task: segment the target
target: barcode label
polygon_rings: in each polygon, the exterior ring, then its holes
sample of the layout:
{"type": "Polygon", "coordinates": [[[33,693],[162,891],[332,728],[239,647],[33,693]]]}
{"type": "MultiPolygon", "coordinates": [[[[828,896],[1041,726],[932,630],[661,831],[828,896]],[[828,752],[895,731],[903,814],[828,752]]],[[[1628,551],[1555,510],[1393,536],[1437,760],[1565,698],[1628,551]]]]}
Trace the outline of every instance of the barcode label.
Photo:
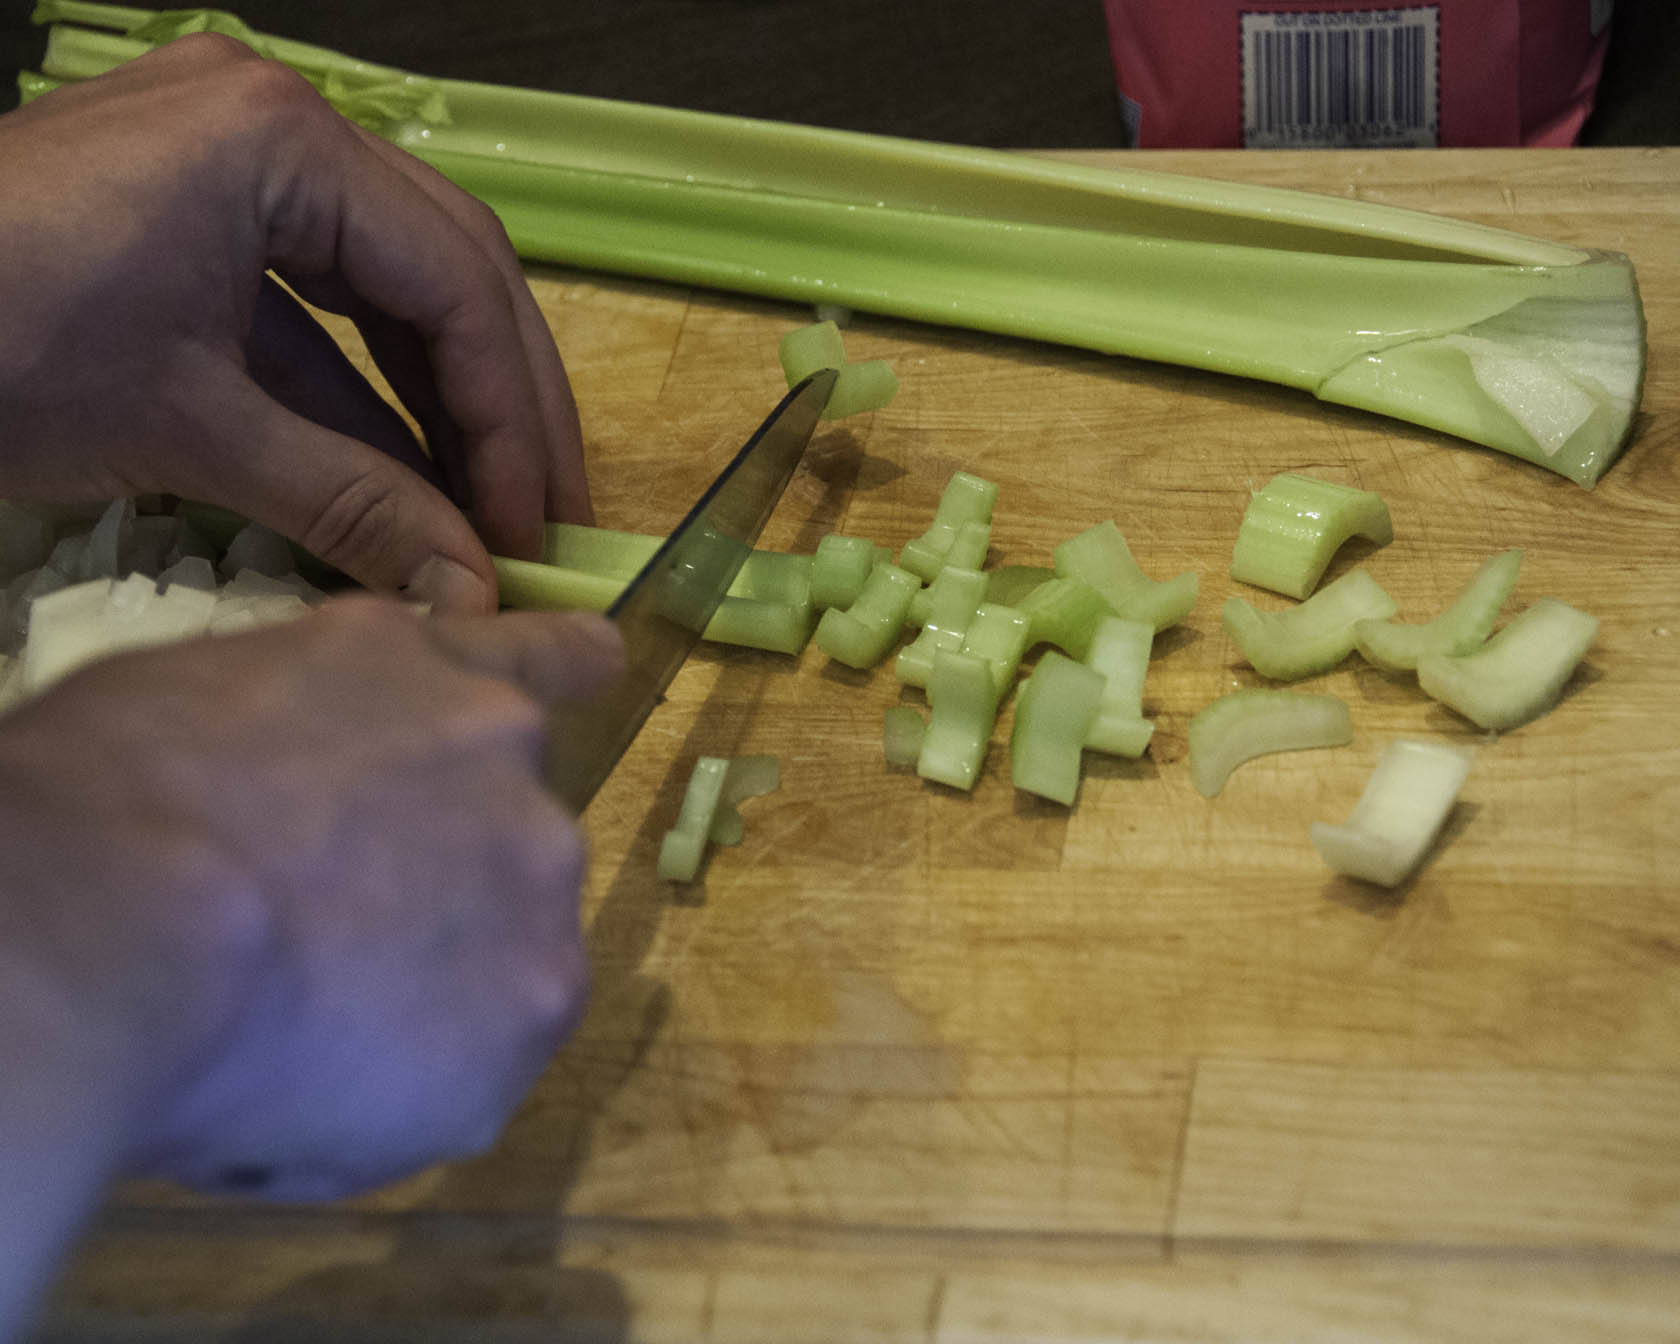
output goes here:
{"type": "Polygon", "coordinates": [[[1251,148],[1388,147],[1435,147],[1439,133],[1439,8],[1431,6],[1385,10],[1242,13],[1244,145],[1251,148]]]}

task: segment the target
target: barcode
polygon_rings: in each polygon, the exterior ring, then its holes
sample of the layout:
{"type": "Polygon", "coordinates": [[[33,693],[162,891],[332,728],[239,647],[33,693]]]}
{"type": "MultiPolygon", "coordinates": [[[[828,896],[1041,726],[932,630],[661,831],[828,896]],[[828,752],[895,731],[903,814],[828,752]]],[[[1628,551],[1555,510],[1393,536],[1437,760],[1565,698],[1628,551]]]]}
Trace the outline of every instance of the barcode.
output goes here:
{"type": "Polygon", "coordinates": [[[1256,148],[1303,147],[1434,147],[1438,141],[1438,6],[1387,10],[1244,13],[1241,17],[1245,146],[1256,148]]]}

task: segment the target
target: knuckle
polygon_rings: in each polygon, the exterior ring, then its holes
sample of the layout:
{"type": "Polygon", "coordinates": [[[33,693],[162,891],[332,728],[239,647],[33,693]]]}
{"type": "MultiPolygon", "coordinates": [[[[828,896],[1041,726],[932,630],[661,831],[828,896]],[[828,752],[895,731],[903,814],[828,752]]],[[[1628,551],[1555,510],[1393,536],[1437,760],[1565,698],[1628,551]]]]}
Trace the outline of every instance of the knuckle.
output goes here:
{"type": "Polygon", "coordinates": [[[307,549],[358,577],[368,574],[375,563],[401,540],[402,504],[379,473],[369,470],[359,473],[337,488],[304,527],[298,541],[307,549]]]}

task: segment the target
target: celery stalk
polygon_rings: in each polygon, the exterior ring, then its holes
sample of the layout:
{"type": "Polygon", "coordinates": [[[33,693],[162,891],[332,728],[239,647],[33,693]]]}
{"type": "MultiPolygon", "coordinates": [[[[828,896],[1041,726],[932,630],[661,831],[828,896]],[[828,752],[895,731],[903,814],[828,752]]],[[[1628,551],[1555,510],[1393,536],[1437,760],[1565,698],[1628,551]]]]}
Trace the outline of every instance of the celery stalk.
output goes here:
{"type": "MultiPolygon", "coordinates": [[[[1539,463],[1589,486],[1625,446],[1643,385],[1644,319],[1628,259],[1374,203],[1128,169],[1109,171],[1012,154],[448,80],[416,80],[315,48],[252,34],[260,49],[296,65],[343,106],[492,205],[525,257],[1040,339],[1275,381],[1335,401],[1423,424],[1539,463]]],[[[191,20],[172,16],[112,42],[75,24],[135,30],[144,11],[44,0],[36,18],[55,23],[43,72],[54,78],[86,78],[191,20]]]]}
{"type": "Polygon", "coordinates": [[[1352,741],[1351,719],[1346,703],[1334,696],[1276,689],[1250,688],[1229,693],[1211,702],[1194,716],[1187,731],[1192,785],[1205,797],[1218,796],[1235,768],[1261,754],[1342,745],[1352,741]]]}
{"type": "Polygon", "coordinates": [[[1511,549],[1492,556],[1479,567],[1450,607],[1431,621],[1421,624],[1403,623],[1393,619],[1359,620],[1353,628],[1356,647],[1366,660],[1388,672],[1414,671],[1421,658],[1435,654],[1463,655],[1480,646],[1490,635],[1503,605],[1515,585],[1523,554],[1522,549],[1511,549]]]}
{"type": "Polygon", "coordinates": [[[1450,812],[1471,766],[1470,752],[1438,743],[1401,740],[1387,746],[1346,824],[1312,823],[1310,834],[1315,847],[1334,872],[1390,887],[1399,886],[1417,867],[1450,812]]]}
{"type": "Polygon", "coordinates": [[[1082,753],[1100,711],[1104,685],[1103,674],[1052,649],[1043,654],[1019,692],[1011,736],[1011,781],[1020,789],[1072,807],[1080,781],[1082,753]]]}
{"type": "Polygon", "coordinates": [[[1392,522],[1385,502],[1373,492],[1294,473],[1281,473],[1253,495],[1241,521],[1229,571],[1231,578],[1299,599],[1309,596],[1337,551],[1347,540],[1358,535],[1383,546],[1393,539],[1392,522]]]}
{"type": "Polygon", "coordinates": [[[1228,598],[1223,611],[1223,627],[1258,673],[1276,680],[1293,681],[1325,671],[1340,663],[1355,647],[1355,628],[1360,621],[1388,619],[1397,611],[1397,604],[1366,571],[1356,568],[1290,609],[1277,612],[1261,612],[1239,595],[1228,598]]]}
{"type": "Polygon", "coordinates": [[[1598,619],[1554,598],[1541,598],[1522,612],[1480,648],[1464,656],[1428,655],[1418,663],[1418,681],[1424,692],[1490,732],[1515,728],[1548,710],[1596,637],[1598,619]]]}
{"type": "Polygon", "coordinates": [[[810,577],[810,593],[813,604],[820,609],[848,607],[856,601],[876,562],[890,559],[890,551],[865,538],[827,534],[819,540],[810,577]]]}

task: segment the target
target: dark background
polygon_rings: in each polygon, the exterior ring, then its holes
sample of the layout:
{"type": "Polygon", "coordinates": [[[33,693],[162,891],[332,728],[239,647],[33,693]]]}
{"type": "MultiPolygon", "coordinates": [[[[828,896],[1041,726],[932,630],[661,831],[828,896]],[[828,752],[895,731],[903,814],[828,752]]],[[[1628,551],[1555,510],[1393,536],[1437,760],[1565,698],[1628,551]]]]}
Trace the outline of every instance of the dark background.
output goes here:
{"type": "MultiPolygon", "coordinates": [[[[1017,148],[1121,146],[1124,141],[1100,0],[508,0],[476,4],[455,0],[237,0],[225,5],[257,28],[425,74],[497,82],[956,142],[1017,148]]],[[[1584,144],[1680,144],[1680,5],[1671,0],[1617,0],[1605,78],[1584,144]]],[[[33,0],[0,0],[0,110],[16,105],[15,71],[38,64],[42,39],[29,20],[33,0]]]]}

